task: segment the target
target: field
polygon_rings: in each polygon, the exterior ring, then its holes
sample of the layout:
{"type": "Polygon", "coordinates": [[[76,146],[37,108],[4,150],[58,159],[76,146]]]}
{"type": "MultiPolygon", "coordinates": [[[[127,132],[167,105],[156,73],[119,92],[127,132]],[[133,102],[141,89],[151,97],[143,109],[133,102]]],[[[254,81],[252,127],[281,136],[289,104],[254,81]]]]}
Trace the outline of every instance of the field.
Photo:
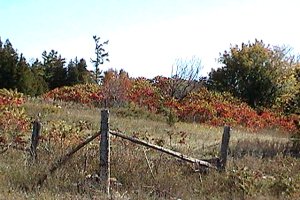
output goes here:
{"type": "MultiPolygon", "coordinates": [[[[100,191],[96,175],[99,168],[99,140],[97,139],[79,151],[64,165],[48,178],[42,186],[36,188],[36,183],[40,176],[48,170],[52,163],[67,152],[70,148],[100,129],[100,109],[92,107],[58,101],[48,101],[40,99],[28,99],[21,107],[26,115],[26,121],[32,121],[36,118],[37,113],[41,113],[40,119],[43,125],[41,141],[38,147],[38,160],[34,162],[26,149],[30,147],[31,127],[24,128],[22,139],[16,146],[13,142],[6,141],[10,146],[1,145],[0,164],[0,199],[128,199],[300,199],[300,160],[290,154],[292,147],[289,134],[276,130],[265,130],[258,133],[249,132],[241,127],[233,127],[231,133],[229,159],[227,165],[226,172],[221,173],[213,170],[205,173],[195,172],[195,166],[186,163],[164,154],[112,137],[111,141],[111,197],[107,197],[104,193],[100,191]]],[[[200,159],[218,157],[223,127],[214,127],[202,124],[177,122],[174,126],[167,125],[165,117],[151,113],[139,108],[115,108],[110,110],[110,126],[112,130],[118,130],[127,134],[200,159]]]]}

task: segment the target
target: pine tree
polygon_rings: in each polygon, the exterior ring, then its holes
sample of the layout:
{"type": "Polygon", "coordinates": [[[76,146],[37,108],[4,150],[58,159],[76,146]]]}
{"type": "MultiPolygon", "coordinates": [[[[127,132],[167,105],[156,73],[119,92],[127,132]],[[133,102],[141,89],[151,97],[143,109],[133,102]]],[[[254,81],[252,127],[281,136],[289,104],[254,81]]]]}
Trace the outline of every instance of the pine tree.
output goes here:
{"type": "Polygon", "coordinates": [[[36,90],[34,87],[34,80],[35,82],[34,76],[26,60],[23,56],[23,54],[21,54],[18,62],[16,68],[17,66],[16,79],[16,88],[17,88],[19,92],[30,95],[34,95],[36,94],[36,90]]]}
{"type": "Polygon", "coordinates": [[[16,88],[17,72],[17,68],[16,68],[18,61],[18,55],[16,51],[14,50],[12,45],[8,39],[5,41],[4,46],[0,40],[0,87],[1,88],[14,89],[16,88]]]}
{"type": "Polygon", "coordinates": [[[105,45],[107,45],[109,41],[108,40],[102,43],[100,43],[100,37],[97,37],[96,34],[93,38],[95,42],[96,47],[95,48],[96,59],[95,60],[91,59],[91,62],[94,64],[95,68],[94,75],[95,73],[95,82],[99,84],[101,83],[102,70],[100,70],[99,65],[105,64],[104,63],[104,61],[109,61],[108,56],[109,56],[108,52],[105,51],[104,46],[105,45]]]}
{"type": "Polygon", "coordinates": [[[75,59],[70,61],[67,68],[67,76],[66,85],[71,85],[88,83],[94,82],[93,81],[91,74],[87,69],[87,65],[85,60],[82,58],[78,63],[77,56],[75,59]]]}
{"type": "Polygon", "coordinates": [[[71,86],[79,83],[79,74],[77,66],[76,65],[77,59],[76,57],[75,62],[72,60],[71,59],[67,67],[67,76],[66,85],[67,85],[71,86]]]}
{"type": "Polygon", "coordinates": [[[66,84],[67,72],[66,68],[64,68],[65,61],[66,60],[60,56],[62,55],[58,55],[58,52],[53,50],[51,50],[48,54],[45,50],[42,54],[43,60],[43,65],[45,69],[45,75],[44,79],[45,79],[48,85],[48,88],[51,90],[55,88],[63,86],[66,84]]]}
{"type": "Polygon", "coordinates": [[[48,87],[47,83],[44,78],[45,76],[45,69],[41,62],[37,59],[36,60],[31,66],[31,70],[33,74],[34,80],[35,80],[33,84],[33,88],[35,88],[35,95],[40,95],[48,91],[48,87]]]}

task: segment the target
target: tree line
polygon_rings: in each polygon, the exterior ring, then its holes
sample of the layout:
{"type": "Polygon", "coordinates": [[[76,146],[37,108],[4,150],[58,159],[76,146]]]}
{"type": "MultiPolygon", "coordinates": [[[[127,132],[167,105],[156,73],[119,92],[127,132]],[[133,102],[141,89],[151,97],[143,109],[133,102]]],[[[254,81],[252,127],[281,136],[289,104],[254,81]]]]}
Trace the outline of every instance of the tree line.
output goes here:
{"type": "MultiPolygon", "coordinates": [[[[256,41],[233,46],[221,53],[218,61],[223,65],[220,68],[211,70],[208,77],[201,77],[197,76],[200,70],[200,60],[193,60],[185,62],[177,62],[176,71],[169,80],[171,85],[170,92],[174,98],[182,99],[189,94],[198,90],[200,85],[222,93],[227,92],[247,103],[258,110],[264,108],[274,108],[287,113],[294,113],[299,114],[300,100],[300,62],[297,56],[292,55],[289,48],[266,45],[263,41],[255,40],[256,41]]],[[[78,60],[77,58],[70,60],[66,66],[66,60],[60,56],[57,51],[43,52],[41,61],[37,59],[29,65],[22,53],[19,55],[8,40],[3,44],[0,38],[0,88],[7,88],[16,89],[21,92],[30,95],[39,95],[58,87],[65,86],[71,86],[77,84],[92,83],[102,84],[105,76],[99,65],[108,60],[108,54],[105,50],[104,46],[108,41],[100,43],[100,37],[94,36],[93,38],[96,44],[95,52],[96,58],[90,61],[96,66],[94,71],[87,70],[87,63],[83,58],[78,60]]],[[[155,78],[151,81],[155,84],[155,78]]]]}
{"type": "Polygon", "coordinates": [[[30,64],[21,52],[20,56],[13,47],[12,43],[8,39],[3,43],[0,38],[0,88],[16,89],[20,92],[33,96],[40,95],[55,88],[65,86],[71,86],[77,84],[93,82],[93,73],[87,70],[87,62],[83,59],[72,58],[66,66],[66,60],[53,49],[49,52],[45,51],[42,54],[42,60],[37,59],[30,64]]]}

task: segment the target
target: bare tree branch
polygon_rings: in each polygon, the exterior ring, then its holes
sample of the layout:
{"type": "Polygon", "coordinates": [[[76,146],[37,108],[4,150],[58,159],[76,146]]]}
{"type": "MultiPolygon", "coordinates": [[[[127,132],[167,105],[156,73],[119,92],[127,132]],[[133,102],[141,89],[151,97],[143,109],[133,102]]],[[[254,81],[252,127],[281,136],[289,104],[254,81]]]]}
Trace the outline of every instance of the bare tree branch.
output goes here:
{"type": "Polygon", "coordinates": [[[199,83],[200,75],[200,71],[202,68],[200,59],[195,57],[191,57],[193,58],[187,60],[179,59],[177,60],[175,64],[172,68],[172,73],[171,75],[172,79],[170,92],[170,96],[174,97],[180,101],[184,99],[188,94],[195,91],[201,87],[201,83],[199,83]]]}

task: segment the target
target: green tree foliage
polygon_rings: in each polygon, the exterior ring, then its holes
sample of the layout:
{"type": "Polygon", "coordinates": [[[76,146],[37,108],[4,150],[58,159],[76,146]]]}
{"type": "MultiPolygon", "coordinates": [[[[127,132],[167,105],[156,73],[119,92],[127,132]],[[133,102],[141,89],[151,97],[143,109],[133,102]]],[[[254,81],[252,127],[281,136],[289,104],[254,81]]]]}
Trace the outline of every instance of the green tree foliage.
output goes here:
{"type": "Polygon", "coordinates": [[[109,41],[108,40],[102,43],[100,43],[100,37],[97,37],[96,34],[93,38],[95,42],[96,47],[95,48],[95,53],[96,57],[95,60],[91,59],[91,62],[94,64],[95,68],[94,75],[95,73],[95,82],[99,84],[101,80],[101,78],[102,70],[100,70],[99,65],[105,64],[104,63],[104,61],[108,61],[109,62],[108,56],[109,56],[108,52],[105,51],[104,46],[105,45],[107,45],[109,41]]]}
{"type": "Polygon", "coordinates": [[[294,113],[296,114],[300,114],[300,65],[299,61],[295,61],[297,62],[291,62],[289,63],[289,67],[286,69],[282,69],[283,72],[278,80],[278,84],[281,89],[281,93],[276,102],[275,108],[279,109],[284,112],[288,114],[294,113]]]}
{"type": "Polygon", "coordinates": [[[0,88],[9,88],[14,89],[16,88],[17,72],[17,68],[16,68],[18,61],[18,56],[17,52],[13,49],[13,47],[9,40],[8,40],[3,44],[0,38],[0,88]]]}
{"type": "Polygon", "coordinates": [[[67,67],[67,76],[66,85],[67,85],[71,86],[77,84],[90,83],[93,81],[92,78],[91,74],[87,69],[87,65],[85,60],[84,59],[80,59],[79,63],[76,57],[74,61],[72,60],[70,61],[67,67]]]}
{"type": "Polygon", "coordinates": [[[243,100],[253,107],[258,107],[262,106],[267,107],[272,107],[276,102],[284,93],[286,94],[290,89],[288,81],[292,81],[288,78],[282,79],[291,71],[291,59],[287,57],[286,51],[280,48],[270,47],[270,45],[266,45],[261,41],[255,40],[255,43],[242,44],[240,48],[238,45],[231,47],[229,52],[225,51],[218,60],[224,66],[216,70],[212,70],[209,75],[208,83],[208,87],[219,91],[227,91],[231,93],[235,96],[243,100]]]}
{"type": "Polygon", "coordinates": [[[37,59],[32,63],[31,68],[32,71],[34,76],[35,81],[33,87],[34,87],[36,91],[36,95],[40,95],[48,91],[48,85],[45,79],[44,80],[45,74],[45,70],[43,64],[37,59]]]}
{"type": "Polygon", "coordinates": [[[3,44],[0,38],[0,88],[15,89],[25,94],[34,95],[40,95],[52,89],[66,85],[71,85],[94,82],[93,81],[92,73],[87,70],[87,65],[84,59],[77,60],[77,57],[73,62],[72,59],[66,68],[65,66],[65,59],[58,55],[57,51],[51,50],[48,54],[45,50],[42,54],[42,62],[36,59],[33,63],[29,64],[23,54],[18,55],[17,51],[13,47],[9,40],[8,40],[3,44]]]}
{"type": "Polygon", "coordinates": [[[58,52],[53,50],[51,50],[48,54],[45,50],[42,54],[43,62],[43,66],[45,71],[44,78],[46,81],[48,85],[48,88],[51,90],[55,88],[60,87],[66,85],[67,71],[67,70],[65,67],[64,69],[65,59],[60,56],[62,55],[58,55],[58,52]]]}
{"type": "Polygon", "coordinates": [[[77,60],[75,58],[75,61],[71,60],[70,61],[67,67],[67,76],[66,81],[67,85],[71,86],[76,84],[79,83],[79,73],[77,68],[76,65],[77,60]]]}
{"type": "Polygon", "coordinates": [[[34,86],[36,82],[35,78],[34,80],[34,75],[24,57],[23,58],[23,54],[21,54],[17,64],[16,66],[17,70],[16,77],[16,88],[17,88],[19,92],[21,92],[25,94],[34,95],[36,94],[36,89],[34,86]]]}
{"type": "Polygon", "coordinates": [[[79,83],[92,83],[93,81],[91,72],[88,70],[87,69],[87,65],[86,60],[82,58],[77,64],[76,66],[78,70],[79,74],[79,83]]]}
{"type": "Polygon", "coordinates": [[[28,64],[23,54],[19,55],[13,47],[9,40],[6,40],[4,46],[0,40],[0,88],[15,89],[22,93],[32,95],[36,95],[37,93],[35,85],[37,85],[37,81],[34,77],[34,74],[28,64]]]}

